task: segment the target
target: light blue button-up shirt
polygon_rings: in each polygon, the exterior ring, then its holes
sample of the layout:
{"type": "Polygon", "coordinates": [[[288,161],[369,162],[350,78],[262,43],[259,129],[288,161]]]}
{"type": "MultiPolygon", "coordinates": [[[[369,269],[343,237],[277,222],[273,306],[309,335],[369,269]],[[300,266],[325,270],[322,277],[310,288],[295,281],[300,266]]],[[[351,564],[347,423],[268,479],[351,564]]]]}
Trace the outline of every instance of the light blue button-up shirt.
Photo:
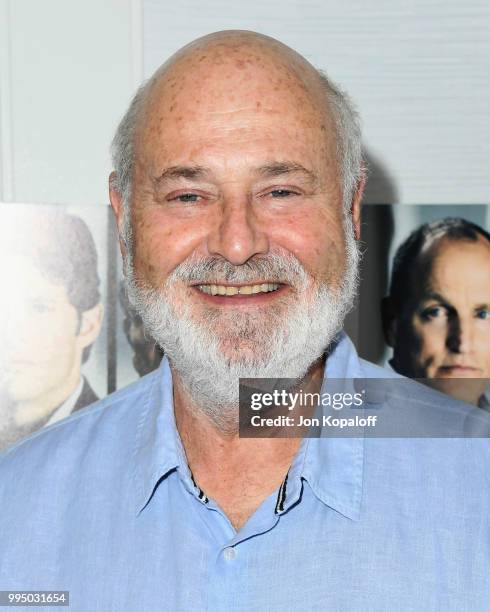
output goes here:
{"type": "MultiPolygon", "coordinates": [[[[261,505],[238,534],[220,508],[194,484],[174,421],[171,371],[165,358],[159,369],[133,385],[27,439],[3,455],[0,464],[0,590],[70,590],[70,609],[77,612],[201,612],[283,612],[288,611],[397,612],[408,611],[481,612],[490,610],[490,452],[488,439],[396,439],[352,438],[304,439],[292,464],[286,482],[261,505]]],[[[326,362],[327,378],[387,377],[391,374],[358,359],[350,340],[344,335],[326,362]]]]}

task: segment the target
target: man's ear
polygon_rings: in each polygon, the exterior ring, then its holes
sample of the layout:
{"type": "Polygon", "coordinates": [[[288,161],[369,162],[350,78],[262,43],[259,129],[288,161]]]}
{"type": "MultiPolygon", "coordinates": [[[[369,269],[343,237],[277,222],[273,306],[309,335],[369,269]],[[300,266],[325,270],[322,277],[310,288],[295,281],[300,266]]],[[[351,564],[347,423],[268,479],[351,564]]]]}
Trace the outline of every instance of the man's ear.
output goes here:
{"type": "Polygon", "coordinates": [[[122,198],[119,192],[116,188],[117,178],[117,174],[114,170],[110,174],[108,182],[109,184],[109,194],[111,206],[113,210],[116,220],[118,227],[121,227],[123,216],[124,210],[122,198]]]}
{"type": "Polygon", "coordinates": [[[386,343],[394,349],[398,331],[398,322],[393,302],[390,296],[382,298],[381,305],[381,314],[383,331],[386,343]]]}
{"type": "Polygon", "coordinates": [[[102,325],[104,310],[103,305],[100,303],[94,307],[85,311],[81,315],[80,323],[77,341],[80,348],[84,348],[91,345],[98,337],[102,325]]]}
{"type": "Polygon", "coordinates": [[[361,202],[365,187],[367,174],[366,166],[363,160],[361,167],[361,171],[351,205],[351,210],[354,232],[356,240],[360,240],[361,234],[361,202]]]}
{"type": "Polygon", "coordinates": [[[111,206],[115,217],[119,235],[119,241],[122,255],[125,256],[127,251],[127,244],[123,237],[122,232],[124,217],[124,203],[121,195],[116,187],[117,174],[114,170],[109,177],[109,194],[111,206]]]}

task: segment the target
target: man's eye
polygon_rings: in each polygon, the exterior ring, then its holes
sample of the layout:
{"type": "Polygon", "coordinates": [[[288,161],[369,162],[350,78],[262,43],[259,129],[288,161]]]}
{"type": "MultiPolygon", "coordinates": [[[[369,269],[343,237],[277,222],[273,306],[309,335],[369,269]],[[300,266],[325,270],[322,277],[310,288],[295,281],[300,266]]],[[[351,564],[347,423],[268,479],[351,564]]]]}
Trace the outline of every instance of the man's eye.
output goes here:
{"type": "Polygon", "coordinates": [[[441,318],[447,315],[446,309],[439,306],[434,306],[424,309],[422,312],[422,318],[426,320],[436,319],[441,318]]]}
{"type": "Polygon", "coordinates": [[[274,198],[285,198],[291,195],[297,195],[296,192],[290,191],[292,190],[282,189],[276,189],[269,192],[274,198]]]}
{"type": "Polygon", "coordinates": [[[484,319],[482,320],[490,319],[490,310],[486,309],[481,309],[476,312],[476,317],[479,319],[484,319]]]}
{"type": "Polygon", "coordinates": [[[200,196],[196,194],[188,193],[184,194],[181,194],[172,199],[185,203],[191,203],[196,202],[198,201],[200,196]]]}

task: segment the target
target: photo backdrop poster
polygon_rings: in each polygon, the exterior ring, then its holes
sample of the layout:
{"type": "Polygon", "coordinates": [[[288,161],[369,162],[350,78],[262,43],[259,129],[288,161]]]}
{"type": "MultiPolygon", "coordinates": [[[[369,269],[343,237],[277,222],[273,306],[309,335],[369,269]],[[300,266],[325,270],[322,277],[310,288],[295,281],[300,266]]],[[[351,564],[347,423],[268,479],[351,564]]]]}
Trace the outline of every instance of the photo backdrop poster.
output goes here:
{"type": "Polygon", "coordinates": [[[490,411],[490,282],[489,233],[490,207],[483,205],[421,205],[417,206],[365,206],[363,218],[363,245],[364,255],[361,270],[361,286],[356,310],[351,317],[355,322],[355,342],[361,356],[411,378],[421,379],[431,386],[460,400],[490,411]]]}
{"type": "Polygon", "coordinates": [[[108,325],[109,300],[108,279],[108,207],[0,203],[0,263],[4,284],[1,301],[0,332],[0,447],[4,447],[41,428],[52,424],[106,395],[108,391],[108,340],[114,332],[108,325]]]}
{"type": "MultiPolygon", "coordinates": [[[[5,286],[1,298],[0,337],[0,448],[4,448],[38,429],[48,426],[116,390],[124,387],[158,367],[162,357],[162,351],[144,328],[140,317],[131,307],[126,296],[117,231],[112,212],[108,205],[96,206],[11,204],[1,203],[0,208],[1,264],[5,286]]],[[[381,321],[381,301],[387,292],[393,257],[400,244],[421,224],[450,217],[460,217],[489,230],[490,207],[482,205],[365,205],[362,220],[362,259],[359,298],[345,325],[361,356],[385,367],[393,354],[385,342],[381,321]]]]}
{"type": "MultiPolygon", "coordinates": [[[[391,357],[391,351],[385,342],[382,329],[381,314],[381,301],[387,293],[394,254],[402,242],[406,240],[411,233],[423,224],[447,218],[461,218],[480,226],[488,232],[490,227],[490,206],[465,204],[461,205],[401,205],[375,204],[363,206],[361,237],[363,256],[361,266],[359,295],[355,310],[350,317],[352,336],[361,357],[383,366],[391,357]]],[[[487,283],[490,289],[490,277],[487,283]]]]}

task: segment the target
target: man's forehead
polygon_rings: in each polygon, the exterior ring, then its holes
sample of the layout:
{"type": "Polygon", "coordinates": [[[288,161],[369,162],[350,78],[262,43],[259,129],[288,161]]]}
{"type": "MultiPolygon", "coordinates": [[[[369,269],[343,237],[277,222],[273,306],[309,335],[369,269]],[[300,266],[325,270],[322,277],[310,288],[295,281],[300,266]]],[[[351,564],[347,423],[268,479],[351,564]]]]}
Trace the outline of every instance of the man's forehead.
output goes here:
{"type": "Polygon", "coordinates": [[[450,266],[453,261],[461,264],[461,267],[473,268],[472,261],[478,261],[480,266],[487,264],[490,266],[490,241],[478,234],[475,240],[466,238],[456,239],[448,237],[443,237],[436,242],[428,254],[431,260],[432,268],[436,270],[450,266]]]}
{"type": "Polygon", "coordinates": [[[412,291],[418,298],[430,296],[436,297],[437,292],[444,292],[449,290],[462,292],[470,286],[479,287],[488,294],[490,290],[490,284],[488,280],[490,272],[490,243],[482,235],[475,240],[461,239],[453,239],[446,237],[439,238],[425,253],[419,255],[412,271],[412,291]]]}
{"type": "Polygon", "coordinates": [[[318,72],[306,59],[294,50],[281,42],[270,37],[252,32],[236,31],[225,31],[216,33],[200,38],[179,50],[161,66],[154,76],[154,82],[167,82],[175,87],[177,82],[188,74],[196,75],[202,72],[201,78],[208,76],[210,79],[215,77],[211,69],[216,66],[218,74],[224,74],[224,79],[228,78],[230,69],[237,77],[251,71],[265,70],[275,86],[283,79],[289,84],[296,79],[308,85],[318,80],[318,72]]]}
{"type": "Polygon", "coordinates": [[[163,121],[168,125],[202,117],[211,120],[217,115],[245,112],[252,110],[266,115],[288,113],[300,119],[314,121],[318,126],[318,117],[324,117],[327,106],[325,88],[317,71],[301,56],[278,41],[254,36],[236,40],[232,37],[203,39],[179,52],[159,69],[151,81],[144,116],[144,122],[149,130],[154,132],[163,121]]]}
{"type": "Polygon", "coordinates": [[[168,167],[178,165],[209,165],[237,169],[265,164],[267,160],[282,161],[281,157],[301,163],[310,169],[321,168],[323,173],[338,172],[339,135],[337,117],[329,105],[328,84],[304,58],[278,41],[249,33],[238,33],[236,38],[226,32],[224,37],[205,37],[180,51],[157,71],[148,84],[144,100],[139,110],[134,137],[136,172],[156,177],[168,167]]]}
{"type": "Polygon", "coordinates": [[[42,296],[51,295],[61,297],[68,301],[65,285],[59,280],[50,278],[32,257],[19,253],[12,253],[4,258],[0,267],[7,294],[11,293],[17,300],[19,292],[26,297],[42,296]]]}

